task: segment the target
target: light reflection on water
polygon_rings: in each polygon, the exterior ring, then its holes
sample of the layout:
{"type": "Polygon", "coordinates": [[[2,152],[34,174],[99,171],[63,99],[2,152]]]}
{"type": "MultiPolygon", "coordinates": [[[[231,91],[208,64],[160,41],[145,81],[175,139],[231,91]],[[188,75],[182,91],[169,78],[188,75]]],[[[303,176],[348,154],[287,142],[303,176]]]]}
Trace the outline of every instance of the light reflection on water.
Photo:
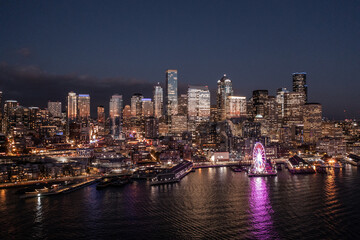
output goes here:
{"type": "Polygon", "coordinates": [[[276,235],[273,228],[273,221],[271,216],[273,212],[269,198],[268,189],[266,183],[266,179],[262,177],[254,177],[250,179],[250,195],[249,202],[251,218],[251,221],[253,229],[253,233],[257,239],[274,239],[276,235]]]}

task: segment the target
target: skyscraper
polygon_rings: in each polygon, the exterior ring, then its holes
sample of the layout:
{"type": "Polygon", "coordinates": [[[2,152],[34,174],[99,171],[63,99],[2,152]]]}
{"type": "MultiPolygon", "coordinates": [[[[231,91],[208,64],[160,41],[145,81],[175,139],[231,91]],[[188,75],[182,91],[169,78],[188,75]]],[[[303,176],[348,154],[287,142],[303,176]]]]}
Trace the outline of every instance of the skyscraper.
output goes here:
{"type": "Polygon", "coordinates": [[[116,94],[111,97],[109,105],[109,112],[110,122],[111,134],[113,138],[117,140],[121,138],[121,134],[122,128],[121,130],[122,118],[122,108],[123,102],[122,95],[118,95],[116,94]]]}
{"type": "Polygon", "coordinates": [[[177,70],[167,70],[166,73],[166,77],[165,98],[165,115],[168,116],[172,116],[177,114],[178,112],[178,87],[177,70]]]}
{"type": "Polygon", "coordinates": [[[131,98],[131,113],[132,117],[135,117],[140,118],[142,114],[142,103],[143,95],[139,93],[135,93],[131,98]]]}
{"type": "Polygon", "coordinates": [[[188,95],[186,94],[182,94],[179,96],[178,103],[178,114],[181,115],[186,116],[188,111],[188,95]]]}
{"type": "Polygon", "coordinates": [[[194,132],[196,128],[200,123],[209,121],[210,119],[210,91],[209,91],[207,86],[189,86],[188,89],[188,112],[189,130],[194,132]]]}
{"type": "Polygon", "coordinates": [[[316,144],[317,140],[321,137],[322,133],[322,108],[321,104],[315,103],[308,103],[303,106],[304,133],[304,141],[305,143],[316,144]]]}
{"type": "Polygon", "coordinates": [[[306,76],[306,72],[297,72],[292,74],[293,80],[293,91],[299,93],[303,94],[304,102],[305,103],[306,103],[308,99],[307,96],[307,91],[306,76]]]}
{"type": "Polygon", "coordinates": [[[10,133],[11,128],[15,126],[16,124],[16,109],[19,105],[17,101],[15,100],[6,100],[4,104],[4,118],[3,131],[5,135],[9,135],[10,133]]]}
{"type": "Polygon", "coordinates": [[[149,98],[144,98],[140,101],[142,101],[142,116],[145,117],[152,117],[154,114],[154,105],[151,99],[149,98]]]}
{"type": "Polygon", "coordinates": [[[252,95],[253,105],[255,113],[254,115],[258,117],[265,117],[266,113],[265,108],[266,101],[268,100],[268,90],[254,90],[252,95]]]}
{"type": "Polygon", "coordinates": [[[246,117],[247,115],[247,104],[246,97],[238,96],[228,96],[226,110],[226,117],[229,119],[233,118],[246,117]]]}
{"type": "Polygon", "coordinates": [[[105,132],[105,124],[106,120],[105,115],[105,111],[104,106],[98,106],[97,109],[97,115],[98,129],[99,131],[97,132],[101,135],[103,135],[105,132]]]}
{"type": "Polygon", "coordinates": [[[56,117],[60,118],[62,114],[62,103],[60,102],[53,102],[49,101],[48,104],[48,110],[52,117],[56,117]]]}
{"type": "Polygon", "coordinates": [[[222,121],[226,119],[226,104],[228,96],[232,96],[233,94],[232,83],[230,79],[228,79],[225,73],[224,75],[217,83],[217,112],[218,116],[217,119],[218,121],[222,121]]]}
{"type": "Polygon", "coordinates": [[[153,97],[154,101],[154,114],[155,118],[160,118],[163,114],[163,90],[159,83],[155,86],[154,87],[153,97]]]}
{"type": "Polygon", "coordinates": [[[67,112],[68,122],[71,122],[76,121],[77,115],[77,97],[76,93],[72,92],[70,92],[68,93],[67,102],[67,112]]]}
{"type": "Polygon", "coordinates": [[[280,88],[278,89],[277,90],[276,100],[277,104],[277,114],[279,122],[283,123],[282,122],[282,121],[285,116],[285,94],[290,92],[285,88],[280,88]]]}
{"type": "Polygon", "coordinates": [[[89,119],[90,117],[90,96],[87,94],[79,94],[78,97],[78,114],[79,118],[81,121],[85,121],[89,119]]]}

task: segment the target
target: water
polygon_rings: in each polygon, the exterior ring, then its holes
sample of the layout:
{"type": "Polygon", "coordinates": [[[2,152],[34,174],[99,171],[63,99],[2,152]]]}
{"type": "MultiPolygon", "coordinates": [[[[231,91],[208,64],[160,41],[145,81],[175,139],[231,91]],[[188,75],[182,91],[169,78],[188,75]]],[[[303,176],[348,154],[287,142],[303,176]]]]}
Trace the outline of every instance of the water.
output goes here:
{"type": "Polygon", "coordinates": [[[99,191],[92,185],[68,194],[41,198],[23,199],[14,194],[15,190],[0,190],[0,239],[202,239],[360,239],[360,234],[357,229],[360,223],[360,169],[348,165],[345,170],[340,170],[327,175],[316,174],[312,175],[292,175],[284,170],[277,177],[265,178],[248,178],[245,173],[235,173],[227,168],[199,169],[185,177],[181,182],[176,184],[151,187],[147,182],[135,182],[122,188],[109,188],[99,191]]]}

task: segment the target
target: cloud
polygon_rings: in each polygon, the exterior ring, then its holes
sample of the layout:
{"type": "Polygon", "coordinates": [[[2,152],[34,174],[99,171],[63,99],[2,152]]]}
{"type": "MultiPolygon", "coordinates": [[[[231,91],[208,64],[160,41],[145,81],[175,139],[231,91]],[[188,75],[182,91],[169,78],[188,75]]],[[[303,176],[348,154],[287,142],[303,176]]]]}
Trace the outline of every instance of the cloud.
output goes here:
{"type": "Polygon", "coordinates": [[[20,49],[19,49],[15,52],[18,54],[24,57],[27,57],[31,55],[32,53],[29,48],[22,48],[20,49]]]}

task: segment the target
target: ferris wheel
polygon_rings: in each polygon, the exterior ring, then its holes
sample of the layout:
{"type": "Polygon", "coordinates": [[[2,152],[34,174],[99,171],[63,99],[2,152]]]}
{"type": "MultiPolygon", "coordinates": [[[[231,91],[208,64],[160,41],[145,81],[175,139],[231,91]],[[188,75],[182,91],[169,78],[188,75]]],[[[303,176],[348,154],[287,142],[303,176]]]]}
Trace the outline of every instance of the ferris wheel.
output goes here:
{"type": "Polygon", "coordinates": [[[257,142],[254,147],[253,152],[253,162],[252,166],[253,170],[259,173],[260,173],[264,172],[266,165],[266,158],[265,149],[263,145],[259,142],[257,142]]]}

